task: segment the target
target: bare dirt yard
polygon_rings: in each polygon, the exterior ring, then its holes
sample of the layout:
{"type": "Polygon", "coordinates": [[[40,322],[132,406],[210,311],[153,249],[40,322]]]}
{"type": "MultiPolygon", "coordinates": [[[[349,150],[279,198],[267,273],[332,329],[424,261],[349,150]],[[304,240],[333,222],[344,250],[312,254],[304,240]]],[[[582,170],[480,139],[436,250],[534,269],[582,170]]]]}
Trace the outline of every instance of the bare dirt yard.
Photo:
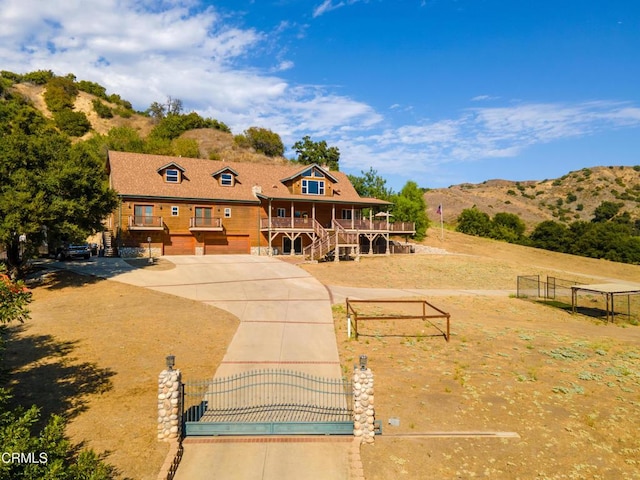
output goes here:
{"type": "MultiPolygon", "coordinates": [[[[510,296],[460,294],[426,298],[437,307],[451,313],[451,340],[448,344],[441,334],[443,320],[433,320],[439,329],[417,320],[385,320],[365,323],[358,340],[347,340],[344,304],[334,306],[337,339],[344,371],[349,372],[361,354],[366,354],[375,377],[376,418],[383,422],[383,433],[372,446],[363,446],[361,450],[366,480],[398,478],[413,479],[489,478],[512,479],[640,479],[640,438],[637,433],[640,422],[640,327],[625,317],[616,317],[615,324],[510,296]],[[399,426],[389,425],[389,419],[399,420],[399,426]]],[[[586,283],[606,279],[640,282],[640,267],[563,255],[446,232],[444,242],[433,229],[424,244],[447,250],[451,254],[363,258],[361,262],[347,262],[303,266],[325,284],[367,287],[418,288],[500,289],[515,290],[516,275],[529,274],[553,275],[586,283]]],[[[372,306],[379,314],[402,313],[400,306],[372,306]]]]}
{"type": "MultiPolygon", "coordinates": [[[[188,373],[190,379],[212,378],[238,325],[236,317],[224,311],[196,302],[112,281],[65,272],[48,273],[44,270],[45,276],[30,285],[32,289],[31,319],[22,325],[11,327],[5,365],[13,382],[14,403],[29,406],[34,403],[42,407],[44,417],[56,412],[69,418],[67,432],[73,444],[81,444],[105,455],[105,460],[118,468],[122,478],[141,479],[155,479],[168,451],[168,444],[156,441],[156,402],[158,373],[164,368],[166,354],[176,355],[176,367],[188,373]]],[[[171,268],[165,263],[148,267],[154,269],[171,268]]]]}

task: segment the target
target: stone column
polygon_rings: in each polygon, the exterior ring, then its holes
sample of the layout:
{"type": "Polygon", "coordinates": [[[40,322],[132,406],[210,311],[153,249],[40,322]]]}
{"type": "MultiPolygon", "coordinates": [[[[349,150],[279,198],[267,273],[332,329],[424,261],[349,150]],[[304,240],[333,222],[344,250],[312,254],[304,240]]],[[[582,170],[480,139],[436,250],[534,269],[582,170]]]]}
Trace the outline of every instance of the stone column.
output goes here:
{"type": "Polygon", "coordinates": [[[181,432],[180,418],[182,412],[181,383],[181,374],[180,370],[166,369],[160,373],[158,381],[158,441],[176,441],[180,438],[181,432]]]}
{"type": "Polygon", "coordinates": [[[374,379],[370,368],[363,370],[356,367],[353,376],[353,398],[354,406],[353,410],[354,418],[354,436],[361,438],[363,443],[373,443],[375,434],[374,429],[375,412],[374,405],[374,379]]]}

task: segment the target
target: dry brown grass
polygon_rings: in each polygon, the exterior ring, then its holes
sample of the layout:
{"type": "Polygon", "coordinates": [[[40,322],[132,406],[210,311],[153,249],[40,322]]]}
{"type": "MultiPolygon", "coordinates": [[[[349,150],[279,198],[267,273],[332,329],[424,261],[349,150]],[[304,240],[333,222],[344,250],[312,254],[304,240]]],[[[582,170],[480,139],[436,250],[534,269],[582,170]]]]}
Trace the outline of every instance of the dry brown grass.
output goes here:
{"type": "Polygon", "coordinates": [[[38,404],[45,414],[56,413],[68,416],[70,420],[67,431],[73,443],[82,443],[98,452],[107,452],[106,461],[116,466],[124,477],[138,479],[155,479],[168,450],[167,444],[156,441],[156,400],[157,376],[164,367],[165,355],[175,354],[177,366],[193,378],[206,378],[213,375],[237,327],[237,319],[227,312],[193,301],[115,282],[61,272],[48,275],[45,284],[34,286],[30,320],[13,332],[7,355],[7,364],[14,382],[15,402],[25,405],[38,404]]]}
{"type": "MultiPolygon", "coordinates": [[[[640,478],[640,440],[635,433],[640,420],[640,328],[620,319],[608,325],[601,320],[506,296],[452,295],[427,299],[452,315],[452,340],[447,344],[438,329],[418,321],[372,321],[363,326],[358,340],[346,338],[345,313],[343,305],[334,306],[336,333],[343,369],[348,372],[361,354],[367,354],[376,382],[376,418],[382,421],[384,430],[373,446],[361,447],[366,480],[397,478],[415,479],[436,478],[565,479],[601,479],[640,478]],[[518,434],[519,438],[465,437],[455,436],[461,432],[506,432],[518,434]],[[389,418],[399,418],[400,426],[389,426],[389,418]],[[450,437],[434,436],[436,432],[450,433],[450,437]]],[[[582,280],[603,276],[631,281],[640,279],[640,267],[560,255],[447,232],[444,244],[432,236],[427,243],[461,254],[380,258],[360,262],[304,266],[324,281],[334,284],[372,286],[398,287],[419,284],[425,288],[451,287],[483,289],[515,288],[515,273],[553,271],[559,276],[575,275],[582,280]]],[[[397,307],[377,305],[378,313],[400,313],[397,307]]]]}

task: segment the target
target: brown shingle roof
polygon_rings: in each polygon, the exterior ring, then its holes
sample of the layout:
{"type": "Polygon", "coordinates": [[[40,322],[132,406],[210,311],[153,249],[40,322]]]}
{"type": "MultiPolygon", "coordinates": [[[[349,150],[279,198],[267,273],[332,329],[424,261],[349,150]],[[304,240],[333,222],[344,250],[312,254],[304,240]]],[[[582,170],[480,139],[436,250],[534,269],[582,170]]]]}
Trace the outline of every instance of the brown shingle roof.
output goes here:
{"type": "Polygon", "coordinates": [[[111,185],[121,196],[133,196],[252,202],[258,202],[253,186],[261,187],[260,197],[267,198],[315,201],[359,203],[369,205],[388,205],[385,201],[360,197],[344,173],[331,171],[330,175],[336,179],[335,189],[340,191],[332,197],[327,197],[308,195],[292,195],[280,179],[292,177],[310,167],[303,165],[269,165],[253,163],[232,162],[110,151],[108,158],[108,167],[111,185]],[[161,173],[161,167],[174,163],[179,164],[184,170],[182,183],[166,183],[161,173]],[[235,184],[231,186],[221,186],[212,174],[228,167],[237,173],[235,184]]]}

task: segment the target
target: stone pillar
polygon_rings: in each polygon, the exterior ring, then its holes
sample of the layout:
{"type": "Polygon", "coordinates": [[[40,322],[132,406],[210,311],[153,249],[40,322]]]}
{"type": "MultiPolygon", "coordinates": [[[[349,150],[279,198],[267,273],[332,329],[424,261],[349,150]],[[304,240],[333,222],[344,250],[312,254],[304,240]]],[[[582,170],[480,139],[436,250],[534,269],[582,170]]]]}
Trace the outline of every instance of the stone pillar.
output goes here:
{"type": "Polygon", "coordinates": [[[182,411],[181,384],[181,374],[180,370],[166,369],[160,373],[158,381],[158,441],[175,441],[179,440],[181,433],[181,428],[180,419],[182,411]]]}
{"type": "Polygon", "coordinates": [[[374,422],[375,418],[374,399],[374,378],[370,368],[363,370],[356,367],[353,376],[353,398],[354,406],[353,410],[354,418],[354,436],[361,438],[362,443],[374,443],[375,427],[374,422]]]}

